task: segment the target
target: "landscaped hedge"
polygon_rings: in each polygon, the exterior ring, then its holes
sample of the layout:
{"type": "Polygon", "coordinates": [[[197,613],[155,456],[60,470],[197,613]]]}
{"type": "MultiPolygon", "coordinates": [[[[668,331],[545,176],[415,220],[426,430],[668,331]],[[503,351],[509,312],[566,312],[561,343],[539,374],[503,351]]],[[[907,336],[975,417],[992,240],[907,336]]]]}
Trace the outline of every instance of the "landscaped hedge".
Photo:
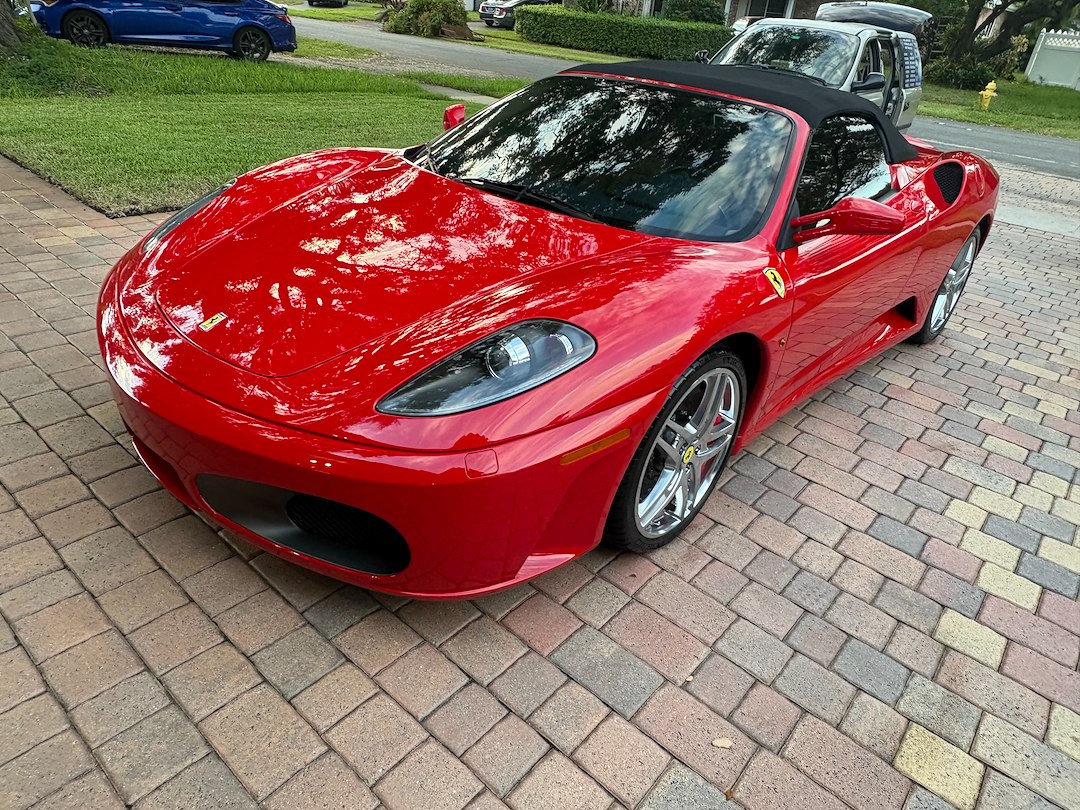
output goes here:
{"type": "Polygon", "coordinates": [[[566,9],[560,6],[530,5],[516,7],[516,30],[524,39],[540,43],[630,57],[679,60],[690,60],[698,50],[716,51],[731,38],[731,31],[727,26],[605,13],[590,13],[566,9]]]}

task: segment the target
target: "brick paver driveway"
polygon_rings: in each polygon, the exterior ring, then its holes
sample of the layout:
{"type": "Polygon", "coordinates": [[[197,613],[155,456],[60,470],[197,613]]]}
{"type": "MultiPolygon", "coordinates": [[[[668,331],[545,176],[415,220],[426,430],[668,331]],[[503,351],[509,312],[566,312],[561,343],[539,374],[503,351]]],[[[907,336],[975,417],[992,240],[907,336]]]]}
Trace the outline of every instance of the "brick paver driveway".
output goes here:
{"type": "MultiPolygon", "coordinates": [[[[1080,482],[1080,240],[997,224],[956,318],[942,340],[929,348],[899,347],[850,375],[786,417],[738,458],[723,486],[683,538],[647,559],[600,550],[524,587],[470,603],[421,603],[375,595],[320,578],[211,530],[158,487],[130,453],[98,363],[92,316],[97,286],[111,261],[152,224],[146,219],[108,221],[10,163],[0,163],[0,808],[197,807],[452,809],[761,808],[1049,808],[1080,808],[1080,611],[1078,607],[1080,482]]],[[[1026,174],[1027,195],[1061,205],[1080,198],[1079,190],[1026,174]]]]}

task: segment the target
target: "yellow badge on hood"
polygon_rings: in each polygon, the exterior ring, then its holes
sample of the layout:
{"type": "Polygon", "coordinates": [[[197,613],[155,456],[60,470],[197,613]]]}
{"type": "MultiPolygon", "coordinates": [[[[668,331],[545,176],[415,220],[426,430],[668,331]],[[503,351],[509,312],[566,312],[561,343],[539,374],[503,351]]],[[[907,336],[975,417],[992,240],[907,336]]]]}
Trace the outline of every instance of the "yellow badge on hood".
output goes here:
{"type": "Polygon", "coordinates": [[[786,288],[784,280],[777,269],[769,267],[762,272],[772,285],[777,294],[780,298],[785,298],[786,294],[786,288]]]}
{"type": "Polygon", "coordinates": [[[207,319],[199,325],[199,329],[203,331],[208,331],[227,319],[226,313],[220,312],[207,319]]]}

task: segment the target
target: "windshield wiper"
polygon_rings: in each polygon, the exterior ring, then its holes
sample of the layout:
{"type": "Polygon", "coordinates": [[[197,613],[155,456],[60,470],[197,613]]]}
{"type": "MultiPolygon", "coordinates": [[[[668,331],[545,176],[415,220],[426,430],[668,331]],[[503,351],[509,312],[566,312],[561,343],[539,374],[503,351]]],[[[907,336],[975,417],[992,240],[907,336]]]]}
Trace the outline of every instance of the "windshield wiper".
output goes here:
{"type": "Polygon", "coordinates": [[[459,182],[517,201],[531,202],[557,212],[566,214],[597,223],[608,224],[594,214],[565,201],[544,193],[522,184],[507,183],[480,177],[460,177],[455,179],[459,182]]]}
{"type": "Polygon", "coordinates": [[[776,71],[809,79],[818,83],[823,86],[829,86],[826,81],[816,76],[792,69],[771,65],[764,64],[736,63],[738,66],[764,70],[776,71]]]}
{"type": "Polygon", "coordinates": [[[438,165],[433,155],[429,144],[422,144],[417,146],[406,149],[403,154],[406,159],[416,164],[423,160],[426,168],[437,174],[441,174],[438,168],[438,165]]]}

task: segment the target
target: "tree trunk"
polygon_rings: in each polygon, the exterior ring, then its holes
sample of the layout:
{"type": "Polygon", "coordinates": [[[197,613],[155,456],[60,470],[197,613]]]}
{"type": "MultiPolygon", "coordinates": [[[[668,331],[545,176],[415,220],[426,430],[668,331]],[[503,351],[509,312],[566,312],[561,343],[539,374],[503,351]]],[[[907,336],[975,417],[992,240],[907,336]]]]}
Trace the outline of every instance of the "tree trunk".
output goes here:
{"type": "Polygon", "coordinates": [[[9,0],[0,0],[0,56],[13,55],[17,50],[22,39],[22,35],[17,25],[14,10],[9,0]]]}

